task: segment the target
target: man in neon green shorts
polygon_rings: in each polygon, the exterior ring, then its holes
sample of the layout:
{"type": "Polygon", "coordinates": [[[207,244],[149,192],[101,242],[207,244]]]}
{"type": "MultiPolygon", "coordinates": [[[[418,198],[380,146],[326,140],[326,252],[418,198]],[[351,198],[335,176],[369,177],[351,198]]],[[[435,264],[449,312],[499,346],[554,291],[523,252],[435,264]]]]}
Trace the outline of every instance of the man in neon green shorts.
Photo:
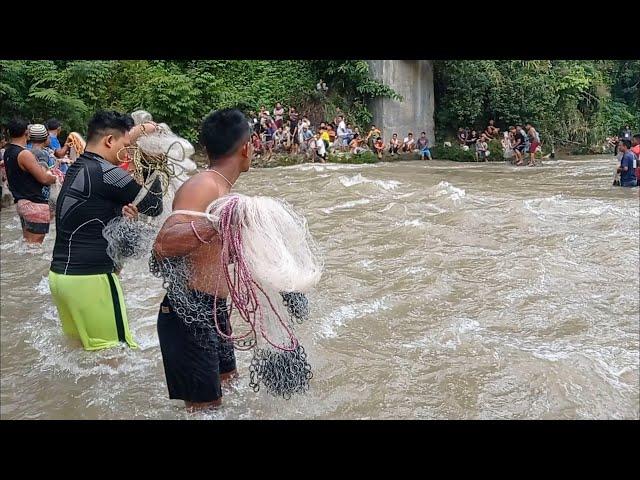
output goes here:
{"type": "Polygon", "coordinates": [[[137,218],[138,209],[148,215],[157,217],[162,211],[161,184],[155,181],[149,188],[139,185],[127,171],[119,167],[118,152],[136,140],[140,134],[154,132],[156,125],[151,123],[134,126],[133,117],[116,112],[101,111],[96,113],[89,123],[86,150],[68,170],[56,203],[56,237],[49,277],[50,289],[65,333],[80,340],[85,350],[97,350],[113,347],[124,341],[130,348],[138,348],[130,332],[123,295],[114,262],[107,253],[107,241],[101,233],[109,221],[121,215],[131,219],[137,218]]]}

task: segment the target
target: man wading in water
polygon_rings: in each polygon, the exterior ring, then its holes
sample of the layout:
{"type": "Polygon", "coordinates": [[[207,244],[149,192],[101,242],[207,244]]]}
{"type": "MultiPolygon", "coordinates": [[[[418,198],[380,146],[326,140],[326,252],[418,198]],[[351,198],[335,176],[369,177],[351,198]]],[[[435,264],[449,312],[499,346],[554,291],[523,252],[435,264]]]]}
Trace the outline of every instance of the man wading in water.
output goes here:
{"type": "MultiPolygon", "coordinates": [[[[171,286],[162,302],[158,318],[158,332],[170,399],[183,399],[188,410],[193,411],[219,406],[222,400],[221,383],[237,375],[233,343],[219,335],[214,324],[214,314],[222,331],[231,333],[226,302],[229,292],[220,264],[220,239],[211,221],[203,217],[177,212],[168,218],[159,233],[154,246],[154,256],[157,261],[177,265],[187,261],[188,285],[183,286],[187,291],[186,295],[172,296],[171,286]],[[182,308],[176,303],[190,300],[197,303],[198,312],[182,308]],[[204,322],[193,317],[205,318],[204,322]],[[218,299],[214,310],[214,298],[218,299]]],[[[235,109],[226,109],[212,113],[204,120],[201,132],[201,142],[205,147],[209,163],[207,170],[192,177],[177,191],[173,204],[173,210],[205,211],[211,202],[229,193],[240,174],[249,170],[253,152],[247,120],[241,112],[235,109]]]]}
{"type": "Polygon", "coordinates": [[[156,216],[162,213],[161,184],[157,177],[150,186],[139,185],[128,172],[119,167],[122,149],[130,147],[139,136],[155,131],[155,124],[147,123],[135,126],[132,116],[113,111],[98,111],[89,122],[86,150],[68,170],[56,204],[56,236],[49,276],[50,290],[59,315],[64,333],[81,340],[84,349],[92,351],[117,346],[122,342],[133,348],[138,348],[130,331],[124,298],[117,272],[119,268],[108,254],[108,243],[103,234],[103,228],[112,220],[118,217],[136,218],[139,210],[149,216],[156,216]]]}

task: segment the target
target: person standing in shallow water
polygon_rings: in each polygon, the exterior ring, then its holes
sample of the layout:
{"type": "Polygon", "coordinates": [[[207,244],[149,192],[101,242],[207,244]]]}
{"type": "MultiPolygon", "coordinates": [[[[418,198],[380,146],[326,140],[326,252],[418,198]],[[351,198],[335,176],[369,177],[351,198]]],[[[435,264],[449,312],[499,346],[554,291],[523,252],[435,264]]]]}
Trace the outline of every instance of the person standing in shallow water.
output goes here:
{"type": "MultiPolygon", "coordinates": [[[[10,140],[5,149],[4,160],[9,188],[17,205],[17,212],[21,221],[24,240],[28,243],[41,244],[49,230],[51,216],[48,203],[48,186],[55,183],[57,177],[51,173],[39,162],[34,153],[26,149],[28,134],[27,123],[22,120],[12,120],[8,126],[10,140]]],[[[47,139],[48,134],[42,126],[42,136],[37,136],[38,145],[43,145],[47,139]]],[[[46,158],[47,154],[43,152],[46,158]]]]}
{"type": "Polygon", "coordinates": [[[162,186],[159,179],[151,180],[149,186],[139,185],[128,172],[119,167],[124,152],[140,135],[155,132],[156,126],[151,122],[135,126],[132,116],[117,112],[99,111],[89,122],[86,150],[69,168],[56,202],[56,238],[49,275],[49,286],[65,334],[80,341],[85,350],[91,351],[114,347],[122,342],[133,348],[138,348],[129,329],[126,307],[118,275],[119,267],[107,253],[108,242],[103,235],[103,229],[112,219],[122,216],[135,220],[139,210],[149,216],[156,216],[162,213],[162,186]]]}
{"type": "MultiPolygon", "coordinates": [[[[209,219],[187,214],[177,213],[169,217],[158,234],[153,252],[156,261],[187,261],[189,282],[183,287],[188,289],[187,297],[197,299],[200,310],[196,315],[206,317],[210,325],[199,325],[199,321],[185,318],[192,313],[178,313],[179,309],[166,294],[160,306],[157,326],[169,398],[183,400],[188,411],[208,409],[222,404],[222,384],[237,375],[233,343],[222,338],[218,333],[214,323],[214,315],[221,329],[231,333],[227,305],[228,289],[226,281],[215,282],[221,273],[220,256],[221,240],[209,219]]],[[[185,210],[204,212],[213,201],[229,193],[239,176],[250,168],[253,151],[245,116],[235,108],[215,111],[204,120],[201,130],[201,142],[205,148],[209,163],[208,169],[193,176],[177,190],[172,210],[185,210]]]]}
{"type": "Polygon", "coordinates": [[[634,153],[630,150],[631,146],[631,142],[627,140],[621,140],[619,143],[618,148],[622,155],[621,163],[617,170],[620,175],[620,186],[625,187],[637,187],[638,185],[636,174],[636,167],[637,161],[634,153]]]}

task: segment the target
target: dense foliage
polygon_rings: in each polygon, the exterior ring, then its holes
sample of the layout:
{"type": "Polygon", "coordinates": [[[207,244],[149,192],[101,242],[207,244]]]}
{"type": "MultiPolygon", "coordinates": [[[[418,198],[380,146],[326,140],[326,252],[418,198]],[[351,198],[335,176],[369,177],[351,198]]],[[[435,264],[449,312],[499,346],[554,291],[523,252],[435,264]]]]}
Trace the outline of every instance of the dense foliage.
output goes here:
{"type": "Polygon", "coordinates": [[[5,124],[12,116],[21,116],[33,122],[43,122],[54,115],[62,121],[65,130],[84,132],[89,118],[99,108],[111,108],[130,112],[140,108],[150,111],[155,117],[170,124],[177,132],[191,140],[196,140],[200,121],[213,109],[235,106],[248,112],[264,105],[271,111],[278,100],[286,106],[292,105],[318,119],[331,118],[339,109],[346,113],[351,121],[363,127],[372,119],[367,106],[370,99],[382,95],[395,96],[393,91],[370,77],[368,64],[363,60],[325,61],[213,60],[209,61],[143,61],[0,61],[0,123],[5,124]],[[318,92],[315,84],[322,77],[330,90],[318,92]]]}
{"type": "MultiPolygon", "coordinates": [[[[85,132],[88,119],[96,109],[111,108],[130,112],[140,108],[150,111],[157,119],[168,122],[179,134],[196,141],[200,120],[213,109],[236,105],[245,111],[257,110],[263,105],[272,110],[276,100],[287,106],[293,105],[310,116],[313,122],[331,118],[341,110],[353,124],[366,130],[372,118],[368,107],[371,99],[382,96],[399,99],[392,89],[372,79],[367,62],[362,60],[304,60],[116,61],[0,61],[0,124],[15,116],[21,116],[33,122],[42,122],[54,116],[63,121],[63,130],[85,132]],[[316,82],[323,78],[329,89],[325,92],[316,90],[316,82]]],[[[437,138],[451,137],[459,125],[484,129],[489,118],[494,118],[499,127],[530,121],[539,128],[546,143],[589,147],[601,144],[606,136],[615,134],[627,123],[636,131],[640,128],[640,61],[555,61],[456,60],[434,62],[437,138]]]]}
{"type": "Polygon", "coordinates": [[[501,129],[516,123],[532,122],[542,134],[544,140],[555,144],[580,145],[584,147],[601,145],[605,137],[616,134],[627,124],[636,132],[640,127],[640,61],[572,61],[562,60],[546,61],[467,60],[461,61],[435,61],[436,124],[439,138],[451,136],[460,125],[483,129],[492,117],[501,129]]]}

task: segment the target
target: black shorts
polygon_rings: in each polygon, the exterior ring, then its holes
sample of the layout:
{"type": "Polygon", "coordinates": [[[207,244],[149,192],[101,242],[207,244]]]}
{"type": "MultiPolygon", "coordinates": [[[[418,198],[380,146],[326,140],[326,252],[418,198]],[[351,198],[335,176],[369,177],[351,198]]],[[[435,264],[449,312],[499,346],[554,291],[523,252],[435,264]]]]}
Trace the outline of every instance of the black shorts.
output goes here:
{"type": "MultiPolygon", "coordinates": [[[[194,322],[187,324],[176,314],[165,294],[160,308],[157,327],[169,395],[169,399],[178,399],[193,403],[212,402],[222,397],[220,374],[228,373],[236,369],[236,361],[232,341],[220,338],[212,318],[209,325],[204,325],[194,322]]],[[[226,299],[218,299],[216,310],[220,329],[224,332],[230,331],[230,327],[226,299]]],[[[213,305],[214,296],[208,296],[213,305]]]]}
{"type": "Polygon", "coordinates": [[[49,232],[50,224],[48,223],[37,223],[26,220],[23,216],[19,216],[21,223],[22,229],[34,234],[46,234],[49,232]]]}

